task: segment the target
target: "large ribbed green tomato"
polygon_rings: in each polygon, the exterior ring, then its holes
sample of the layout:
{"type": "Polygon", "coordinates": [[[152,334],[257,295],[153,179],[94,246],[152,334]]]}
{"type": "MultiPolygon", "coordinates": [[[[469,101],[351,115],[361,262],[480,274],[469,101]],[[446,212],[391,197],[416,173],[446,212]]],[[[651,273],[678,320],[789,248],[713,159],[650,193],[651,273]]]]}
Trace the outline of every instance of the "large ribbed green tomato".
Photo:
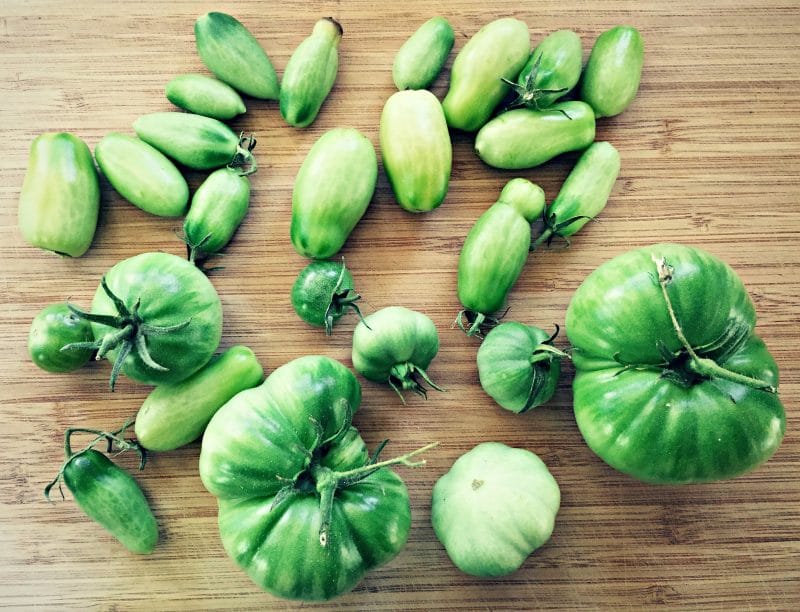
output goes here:
{"type": "Polygon", "coordinates": [[[275,595],[288,599],[327,600],[352,589],[367,571],[390,560],[404,547],[411,522],[408,492],[401,478],[381,464],[372,464],[363,440],[350,422],[361,401],[361,389],[354,375],[340,363],[323,356],[307,356],[295,360],[275,370],[261,386],[239,393],[214,415],[204,434],[200,459],[200,474],[205,487],[218,498],[220,535],[226,551],[257,585],[275,595]]]}
{"type": "Polygon", "coordinates": [[[734,477],[758,466],[775,452],[782,440],[785,427],[784,409],[777,395],[778,367],[760,338],[753,333],[757,315],[741,280],[727,264],[701,249],[673,244],[660,244],[626,253],[607,262],[589,275],[573,296],[566,315],[567,334],[574,348],[574,409],[578,426],[591,449],[613,467],[642,480],[657,483],[683,483],[704,482],[734,477]]]}

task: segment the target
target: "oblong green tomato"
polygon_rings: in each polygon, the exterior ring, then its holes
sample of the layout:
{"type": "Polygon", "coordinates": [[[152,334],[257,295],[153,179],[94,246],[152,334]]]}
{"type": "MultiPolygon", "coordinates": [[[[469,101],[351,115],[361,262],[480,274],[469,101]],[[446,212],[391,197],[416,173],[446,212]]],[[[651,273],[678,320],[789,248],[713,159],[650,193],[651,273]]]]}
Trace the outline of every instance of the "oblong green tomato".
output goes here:
{"type": "Polygon", "coordinates": [[[216,119],[195,114],[180,112],[158,112],[141,116],[134,122],[133,127],[139,138],[173,159],[188,167],[195,169],[211,169],[226,165],[232,161],[239,148],[240,138],[226,125],[216,119]]]}
{"type": "Polygon", "coordinates": [[[512,448],[497,442],[481,443],[457,459],[449,471],[438,480],[433,489],[431,515],[434,531],[453,562],[462,572],[481,577],[493,577],[507,575],[517,570],[531,553],[543,545],[551,537],[560,505],[560,489],[547,467],[536,455],[524,449],[512,448]]]}
{"type": "Polygon", "coordinates": [[[393,80],[398,90],[413,89],[411,90],[424,89],[431,85],[441,71],[454,44],[455,38],[453,28],[445,18],[438,16],[430,19],[420,26],[404,43],[397,52],[393,64],[392,74],[393,80]]]}
{"type": "Polygon", "coordinates": [[[85,143],[79,138],[69,133],[47,133],[36,137],[31,144],[27,169],[19,197],[18,220],[20,231],[25,241],[34,246],[66,256],[77,257],[84,254],[90,246],[96,229],[99,210],[100,194],[98,179],[91,153],[85,143]]]}
{"type": "Polygon", "coordinates": [[[591,105],[597,117],[614,116],[624,111],[630,104],[638,92],[644,58],[644,50],[643,39],[636,28],[629,26],[617,26],[603,33],[597,38],[584,71],[580,94],[582,100],[591,105]]]}
{"type": "Polygon", "coordinates": [[[295,180],[292,198],[292,216],[290,232],[292,243],[299,254],[310,258],[323,259],[336,254],[342,247],[353,229],[365,212],[375,191],[378,169],[375,151],[371,141],[357,130],[350,128],[336,128],[326,132],[314,144],[304,160],[295,180]]]}
{"type": "Polygon", "coordinates": [[[250,180],[237,169],[225,167],[212,172],[197,189],[192,199],[191,205],[183,226],[185,239],[191,250],[190,259],[194,261],[198,253],[210,254],[219,252],[228,244],[248,212],[250,193],[250,180]]]}
{"type": "Polygon", "coordinates": [[[117,466],[103,454],[93,449],[89,449],[72,456],[63,469],[63,481],[72,494],[77,504],[85,514],[98,523],[130,551],[139,554],[150,554],[154,549],[159,537],[157,522],[141,489],[132,476],[117,466]]]}
{"type": "Polygon", "coordinates": [[[261,386],[238,394],[215,414],[204,433],[200,458],[200,473],[204,486],[218,498],[220,535],[226,551],[258,586],[281,598],[324,601],[352,589],[367,571],[392,559],[405,545],[411,521],[408,493],[402,480],[388,468],[369,469],[354,482],[341,482],[339,473],[366,467],[370,459],[365,444],[350,422],[361,401],[360,385],[353,374],[341,364],[324,356],[301,357],[275,370],[261,386]]]}
{"type": "Polygon", "coordinates": [[[697,248],[672,244],[659,244],[625,253],[601,265],[585,279],[573,296],[565,316],[576,374],[573,383],[575,415],[579,429],[590,448],[609,465],[643,481],[671,484],[705,482],[734,477],[758,466],[772,455],[781,443],[785,428],[785,412],[776,392],[779,369],[762,342],[753,332],[756,320],[754,308],[738,275],[719,258],[697,248]]]}
{"type": "Polygon", "coordinates": [[[71,343],[93,342],[94,338],[90,323],[80,318],[69,310],[66,304],[60,303],[47,306],[36,315],[31,324],[28,339],[28,350],[30,358],[37,366],[45,371],[59,373],[77,370],[89,361],[93,353],[92,349],[61,351],[63,347],[71,343]]]}
{"type": "MultiPolygon", "coordinates": [[[[586,149],[564,182],[558,195],[548,208],[545,217],[546,228],[543,235],[548,239],[554,235],[565,237],[571,236],[601,212],[606,204],[620,171],[620,156],[615,147],[607,142],[595,142],[586,149]]],[[[536,242],[542,242],[540,237],[536,242]]]]}
{"type": "Polygon", "coordinates": [[[477,354],[477,364],[481,386],[500,406],[512,412],[522,413],[547,402],[553,395],[557,387],[560,374],[561,353],[552,347],[552,339],[549,334],[537,327],[514,322],[503,322],[489,332],[481,344],[477,354]]]}
{"type": "Polygon", "coordinates": [[[263,48],[244,25],[228,14],[217,12],[209,12],[197,18],[194,29],[197,50],[202,61],[216,77],[243,93],[261,99],[277,100],[279,96],[279,87],[278,78],[271,62],[263,48]]]}
{"type": "Polygon", "coordinates": [[[158,216],[169,217],[177,217],[184,214],[189,200],[189,190],[187,182],[176,166],[156,148],[137,138],[113,132],[106,135],[95,147],[95,156],[100,169],[117,192],[128,201],[144,211],[158,216]]]}
{"type": "Polygon", "coordinates": [[[470,39],[458,54],[452,65],[450,87],[442,105],[449,126],[466,131],[475,131],[481,128],[509,90],[509,86],[500,79],[514,80],[527,61],[530,53],[530,39],[527,25],[522,21],[512,18],[501,18],[486,24],[470,39]]]}
{"type": "Polygon", "coordinates": [[[166,84],[165,93],[168,100],[177,106],[189,112],[221,120],[228,120],[246,112],[246,108],[240,96],[232,87],[217,79],[197,74],[184,74],[175,77],[166,84]]]}
{"type": "Polygon", "coordinates": [[[439,336],[435,325],[431,319],[422,313],[402,307],[387,307],[368,315],[355,328],[353,337],[352,354],[353,367],[368,380],[387,383],[395,389],[402,398],[401,390],[410,390],[423,396],[427,394],[422,381],[439,390],[428,378],[426,370],[439,350],[439,336]]]}
{"type": "Polygon", "coordinates": [[[312,261],[300,272],[293,285],[291,293],[292,306],[300,318],[312,325],[326,328],[326,333],[330,335],[334,324],[349,310],[353,308],[360,316],[360,311],[355,303],[360,297],[355,291],[353,277],[342,261],[312,261]]]}
{"type": "Polygon", "coordinates": [[[280,112],[286,122],[295,127],[306,127],[314,121],[323,103],[333,87],[338,69],[338,48],[342,33],[341,25],[332,18],[324,18],[317,21],[310,36],[301,42],[290,58],[283,75],[280,93],[280,112]]]}
{"type": "Polygon", "coordinates": [[[538,109],[547,108],[574,88],[580,79],[582,67],[582,46],[579,36],[571,30],[560,30],[550,34],[536,47],[517,78],[517,87],[514,88],[519,97],[512,105],[524,105],[538,109]]]}
{"type": "Polygon", "coordinates": [[[591,144],[595,137],[595,117],[590,105],[579,101],[571,101],[556,104],[542,111],[524,108],[507,111],[486,123],[477,134],[474,147],[477,154],[483,162],[492,167],[503,169],[522,169],[535,167],[563,153],[583,149],[591,144]]]}
{"type": "Polygon", "coordinates": [[[129,378],[148,384],[176,383],[187,378],[207,363],[214,353],[220,341],[222,328],[222,307],[216,291],[204,273],[185,259],[170,254],[157,252],[141,254],[119,262],[107,272],[92,301],[92,315],[111,315],[107,322],[91,321],[94,335],[99,347],[105,341],[106,357],[129,378]],[[116,362],[119,358],[125,359],[119,366],[116,362]]]}
{"type": "Polygon", "coordinates": [[[211,418],[223,405],[239,392],[254,387],[263,381],[263,369],[251,349],[239,345],[230,348],[188,378],[178,383],[159,385],[148,395],[137,413],[135,424],[136,438],[143,447],[152,451],[168,451],[186,445],[200,437],[211,418]]]}
{"type": "Polygon", "coordinates": [[[441,105],[436,97],[427,90],[398,91],[388,99],[383,108],[380,125],[380,145],[384,167],[396,198],[401,207],[410,212],[423,212],[433,210],[441,204],[447,193],[452,163],[452,147],[447,125],[441,105]]]}

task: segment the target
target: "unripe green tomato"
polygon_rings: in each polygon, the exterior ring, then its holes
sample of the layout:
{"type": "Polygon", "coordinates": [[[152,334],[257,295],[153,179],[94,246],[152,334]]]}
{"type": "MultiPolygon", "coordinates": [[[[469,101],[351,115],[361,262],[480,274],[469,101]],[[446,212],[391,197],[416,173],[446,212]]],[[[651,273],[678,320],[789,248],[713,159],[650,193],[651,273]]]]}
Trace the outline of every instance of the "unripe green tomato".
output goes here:
{"type": "Polygon", "coordinates": [[[593,107],[596,117],[607,117],[616,115],[624,111],[634,99],[638,91],[644,58],[644,47],[643,40],[637,29],[629,26],[617,26],[601,34],[595,43],[584,71],[581,89],[581,98],[593,107]]]}
{"type": "Polygon", "coordinates": [[[437,16],[430,19],[420,26],[405,42],[398,51],[394,59],[392,74],[394,82],[398,90],[415,89],[424,89],[431,85],[441,71],[453,46],[455,38],[453,28],[445,18],[437,16]]]}
{"type": "Polygon", "coordinates": [[[246,112],[246,108],[240,96],[232,87],[217,79],[197,74],[184,74],[175,77],[169,81],[165,89],[165,94],[168,100],[177,106],[189,112],[221,120],[227,120],[246,112]]]}
{"type": "Polygon", "coordinates": [[[94,341],[91,324],[72,313],[65,303],[48,305],[36,315],[31,324],[28,341],[28,351],[33,362],[44,371],[60,373],[77,370],[89,361],[93,353],[93,349],[75,349],[64,351],[60,350],[66,345],[73,343],[94,341]]]}

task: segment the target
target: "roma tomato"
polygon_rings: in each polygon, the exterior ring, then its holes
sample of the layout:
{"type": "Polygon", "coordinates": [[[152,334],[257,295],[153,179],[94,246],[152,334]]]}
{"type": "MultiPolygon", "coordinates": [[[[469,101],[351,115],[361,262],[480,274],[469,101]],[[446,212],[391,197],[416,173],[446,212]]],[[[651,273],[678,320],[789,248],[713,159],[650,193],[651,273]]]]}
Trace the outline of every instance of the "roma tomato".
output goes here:
{"type": "Polygon", "coordinates": [[[189,112],[221,120],[228,120],[246,112],[246,108],[240,96],[233,88],[219,80],[202,75],[192,74],[184,74],[175,77],[168,82],[165,89],[165,94],[168,100],[177,106],[189,112]]]}
{"type": "Polygon", "coordinates": [[[481,128],[510,89],[502,79],[512,80],[516,78],[530,56],[530,39],[527,25],[522,21],[512,18],[501,18],[488,23],[471,38],[457,55],[452,67],[450,85],[448,92],[442,103],[447,122],[450,127],[472,132],[481,128]]]}
{"type": "Polygon", "coordinates": [[[560,361],[566,354],[553,346],[554,337],[537,327],[515,322],[503,322],[489,332],[480,346],[477,355],[477,365],[481,386],[500,406],[512,412],[523,413],[548,401],[553,395],[557,387],[560,374],[560,361]]]}
{"type": "Polygon", "coordinates": [[[71,312],[66,304],[52,304],[41,310],[32,321],[28,341],[28,350],[32,361],[43,370],[57,373],[74,371],[86,364],[91,358],[94,350],[88,349],[69,351],[62,351],[63,346],[73,343],[92,343],[94,339],[91,324],[71,312]]]}
{"type": "Polygon", "coordinates": [[[544,110],[536,110],[525,108],[516,109],[505,112],[486,123],[477,134],[474,147],[477,154],[483,162],[492,167],[502,169],[523,169],[538,166],[563,153],[587,148],[595,139],[595,116],[590,106],[581,101],[570,101],[556,104],[544,110]]]}
{"type": "Polygon", "coordinates": [[[222,327],[222,309],[218,295],[206,276],[189,261],[167,253],[144,253],[117,263],[104,276],[95,294],[90,314],[71,306],[73,312],[92,323],[95,342],[67,345],[78,349],[97,348],[97,359],[107,357],[113,364],[110,382],[112,391],[119,371],[134,380],[148,384],[176,383],[187,378],[208,362],[219,344],[222,327]]]}
{"type": "Polygon", "coordinates": [[[338,47],[343,32],[340,24],[331,18],[323,18],[316,23],[310,36],[300,44],[290,58],[283,75],[280,92],[280,111],[283,118],[289,125],[301,128],[306,127],[313,122],[334,84],[338,70],[338,47]]]}
{"type": "Polygon", "coordinates": [[[403,480],[387,467],[395,463],[415,465],[408,460],[415,452],[393,460],[377,462],[377,457],[370,458],[363,440],[351,424],[352,414],[360,407],[361,387],[353,374],[341,364],[324,356],[301,357],[275,370],[261,386],[239,393],[214,415],[203,437],[199,468],[203,485],[218,499],[220,536],[226,551],[257,585],[273,594],[287,599],[326,600],[351,590],[369,570],[391,560],[405,545],[411,522],[409,498],[403,480]]]}
{"type": "Polygon", "coordinates": [[[346,269],[343,259],[341,262],[327,261],[313,261],[302,270],[293,284],[291,295],[292,306],[300,318],[312,325],[325,328],[326,335],[331,335],[333,326],[347,311],[352,310],[362,319],[361,311],[356,303],[361,297],[355,290],[352,274],[346,269]]]}
{"type": "Polygon", "coordinates": [[[243,93],[260,99],[277,100],[279,96],[279,82],[272,63],[263,48],[244,25],[232,16],[219,12],[210,12],[201,16],[196,20],[194,28],[197,51],[203,63],[221,80],[243,93]]]}
{"type": "Polygon", "coordinates": [[[36,137],[31,144],[27,169],[19,199],[18,220],[20,231],[25,241],[34,246],[66,256],[77,257],[83,255],[90,246],[96,229],[99,210],[100,194],[98,179],[91,153],[85,143],[77,137],[68,133],[47,133],[36,137]]]}
{"type": "Polygon", "coordinates": [[[398,91],[388,99],[383,108],[380,124],[380,145],[384,167],[396,198],[401,207],[410,212],[423,212],[433,210],[441,204],[447,194],[452,162],[452,147],[447,125],[441,105],[436,97],[428,90],[398,91]]]}
{"type": "Polygon", "coordinates": [[[315,259],[324,259],[336,254],[342,247],[350,234],[367,209],[375,190],[378,170],[377,158],[371,141],[358,131],[350,128],[336,128],[326,132],[314,144],[304,160],[295,180],[292,201],[291,240],[298,254],[315,259]]]}
{"type": "Polygon", "coordinates": [[[581,89],[581,98],[593,107],[596,117],[605,117],[617,115],[625,110],[636,96],[639,86],[644,57],[644,49],[643,40],[638,30],[630,26],[617,26],[601,34],[595,42],[585,69],[581,89]]]}
{"type": "Polygon", "coordinates": [[[368,315],[355,328],[353,337],[352,360],[354,368],[367,379],[390,384],[403,401],[402,390],[410,390],[425,398],[427,393],[422,381],[439,391],[443,390],[430,380],[426,370],[439,350],[439,336],[434,323],[424,314],[402,307],[387,307],[368,315]]]}
{"type": "Polygon", "coordinates": [[[398,90],[413,90],[424,89],[431,85],[441,71],[453,46],[455,38],[453,28],[445,18],[437,16],[427,21],[418,28],[405,42],[398,51],[394,60],[392,72],[393,80],[398,90]]]}
{"type": "Polygon", "coordinates": [[[575,418],[588,447],[611,466],[643,481],[674,484],[704,482],[734,477],[758,466],[772,455],[781,443],[785,428],[785,413],[777,394],[778,368],[761,339],[752,332],[756,321],[755,309],[738,275],[720,259],[697,248],[672,244],[659,244],[625,253],[601,265],[585,279],[573,296],[565,316],[576,374],[573,382],[575,418]]]}
{"type": "Polygon", "coordinates": [[[127,200],[145,212],[164,217],[177,217],[184,214],[189,200],[189,189],[186,181],[181,173],[169,159],[154,147],[137,138],[118,133],[109,133],[95,146],[95,154],[99,167],[116,191],[127,200]]]}
{"type": "Polygon", "coordinates": [[[509,574],[517,570],[531,553],[542,546],[551,537],[560,505],[560,489],[547,467],[536,455],[524,449],[512,448],[497,442],[481,443],[460,457],[446,474],[439,479],[433,489],[431,516],[434,531],[453,562],[462,572],[481,577],[495,577],[509,574]]]}

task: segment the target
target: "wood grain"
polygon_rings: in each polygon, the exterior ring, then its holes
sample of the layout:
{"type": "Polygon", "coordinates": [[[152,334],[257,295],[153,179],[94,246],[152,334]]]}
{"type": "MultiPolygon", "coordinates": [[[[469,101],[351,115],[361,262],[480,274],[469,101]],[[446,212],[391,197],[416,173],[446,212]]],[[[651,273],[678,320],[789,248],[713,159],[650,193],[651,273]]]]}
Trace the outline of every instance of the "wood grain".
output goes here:
{"type": "MultiPolygon", "coordinates": [[[[582,36],[585,56],[598,33],[621,22],[639,27],[647,45],[640,95],[624,114],[598,123],[598,138],[611,141],[622,154],[622,172],[603,216],[576,236],[571,249],[535,252],[509,300],[512,318],[547,327],[561,322],[573,290],[596,265],[633,247],[664,240],[701,246],[724,259],[741,275],[757,306],[759,332],[780,365],[788,432],[778,453],[759,470],[729,482],[683,488],[646,486],[611,470],[586,448],[571,416],[570,366],[552,403],[522,418],[500,410],[480,391],[475,364],[476,343],[450,327],[456,312],[455,271],[463,236],[513,173],[492,171],[475,158],[468,135],[455,134],[452,185],[442,208],[420,217],[400,211],[382,174],[374,202],[343,250],[368,311],[396,303],[426,312],[439,327],[442,348],[429,372],[448,392],[400,405],[390,389],[364,381],[364,404],[354,420],[371,446],[387,436],[397,453],[439,439],[426,468],[403,472],[412,497],[413,527],[408,545],[393,562],[373,572],[352,592],[319,608],[338,609],[611,609],[615,608],[800,609],[800,333],[798,327],[800,228],[800,10],[795,2],[674,1],[534,2],[256,2],[73,2],[5,0],[0,7],[0,128],[5,146],[0,161],[0,343],[0,394],[4,426],[0,448],[0,608],[109,610],[280,609],[311,607],[280,601],[260,591],[224,554],[216,529],[215,505],[196,474],[199,444],[154,456],[137,477],[151,500],[162,530],[161,544],[148,559],[129,555],[83,516],[71,501],[47,504],[40,491],[61,463],[61,434],[69,424],[110,428],[134,414],[149,389],[123,378],[113,395],[106,391],[107,363],[67,375],[46,375],[29,362],[25,348],[29,323],[41,306],[68,298],[87,306],[102,273],[118,260],[149,250],[184,252],[173,232],[178,222],[150,217],[119,198],[104,180],[102,216],[93,248],[79,260],[56,259],[26,245],[16,230],[16,206],[31,139],[44,131],[72,130],[93,147],[109,130],[125,131],[143,113],[170,109],[162,88],[178,72],[204,72],[193,46],[194,17],[212,8],[233,13],[262,41],[280,73],[317,18],[332,15],[344,26],[339,78],[317,121],[306,131],[284,126],[275,103],[248,100],[248,113],[232,125],[257,134],[260,170],[253,178],[252,210],[212,279],[224,301],[224,346],[246,342],[269,371],[297,356],[319,352],[348,364],[353,317],[343,321],[330,339],[301,322],[290,309],[289,288],[304,263],[288,242],[291,191],[296,170],[315,138],[335,125],[359,127],[376,145],[380,110],[393,89],[390,70],[394,53],[418,24],[437,13],[448,17],[457,32],[456,52],[484,22],[511,14],[528,22],[534,43],[556,28],[572,28],[582,36]],[[563,501],[553,537],[515,575],[485,582],[463,575],[452,566],[429,525],[430,488],[460,454],[486,439],[528,448],[543,457],[562,487],[563,501]]],[[[567,155],[541,168],[522,172],[554,198],[575,157],[567,155]]],[[[454,52],[433,91],[444,96],[454,52]]],[[[189,173],[192,188],[203,175],[189,173]]]]}

